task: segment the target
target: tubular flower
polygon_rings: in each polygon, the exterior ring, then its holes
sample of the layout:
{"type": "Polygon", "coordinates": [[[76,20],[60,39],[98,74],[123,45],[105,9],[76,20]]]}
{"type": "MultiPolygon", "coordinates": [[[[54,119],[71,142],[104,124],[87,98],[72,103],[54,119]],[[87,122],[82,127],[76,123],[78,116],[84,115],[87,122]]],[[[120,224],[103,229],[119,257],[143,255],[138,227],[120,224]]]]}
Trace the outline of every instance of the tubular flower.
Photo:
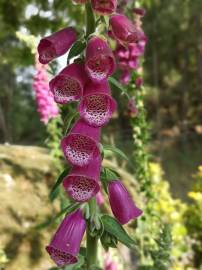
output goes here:
{"type": "Polygon", "coordinates": [[[112,51],[105,40],[99,37],[92,37],[88,43],[87,45],[86,52],[86,60],[85,67],[88,74],[91,79],[98,82],[104,80],[114,72],[116,66],[114,56],[112,51]]]}
{"type": "Polygon", "coordinates": [[[125,187],[120,181],[116,180],[109,182],[108,187],[109,196],[109,200],[112,211],[114,215],[121,224],[125,224],[129,222],[132,219],[136,218],[142,214],[142,211],[138,208],[137,208],[132,199],[130,195],[125,187]]]}
{"type": "Polygon", "coordinates": [[[38,46],[39,60],[40,63],[45,64],[49,63],[49,62],[58,57],[66,53],[75,41],[76,41],[77,35],[76,31],[72,28],[66,28],[54,33],[53,34],[42,39],[41,40],[38,46]]]}
{"type": "Polygon", "coordinates": [[[104,81],[100,83],[93,83],[91,80],[85,87],[84,91],[84,95],[80,104],[78,108],[80,113],[81,118],[82,118],[90,125],[95,127],[99,127],[105,125],[110,119],[113,113],[116,109],[116,102],[110,95],[110,89],[109,85],[107,81],[104,81]]]}
{"type": "Polygon", "coordinates": [[[136,43],[141,40],[143,39],[144,33],[138,28],[124,15],[118,14],[114,14],[116,15],[112,15],[110,19],[110,26],[113,34],[115,38],[120,43],[125,46],[129,46],[127,45],[131,43],[136,43]]]}
{"type": "Polygon", "coordinates": [[[100,130],[99,128],[95,128],[88,125],[81,119],[73,126],[73,127],[68,135],[62,139],[61,146],[63,151],[66,158],[72,165],[79,166],[85,166],[89,164],[92,160],[96,158],[100,155],[99,150],[98,144],[100,136],[100,130]]]}
{"type": "Polygon", "coordinates": [[[93,10],[99,14],[103,15],[107,15],[111,14],[116,11],[117,4],[117,0],[91,0],[93,10]]]}
{"type": "Polygon", "coordinates": [[[82,97],[83,93],[83,88],[87,77],[85,73],[84,64],[78,63],[74,63],[69,65],[60,72],[56,77],[51,80],[49,84],[51,92],[53,93],[54,98],[57,103],[64,104],[73,101],[78,100],[82,97]]]}
{"type": "Polygon", "coordinates": [[[102,158],[98,157],[95,159],[93,159],[89,165],[83,167],[79,167],[77,166],[73,167],[70,173],[63,181],[63,185],[65,190],[71,198],[72,198],[76,201],[81,202],[87,201],[97,194],[100,188],[99,183],[101,163],[101,159],[102,158]]]}
{"type": "Polygon", "coordinates": [[[47,251],[51,257],[59,267],[64,267],[64,266],[69,264],[73,264],[77,262],[77,260],[76,256],[78,255],[80,247],[80,244],[82,240],[86,227],[86,223],[83,217],[81,210],[77,210],[77,211],[65,217],[55,234],[51,242],[46,248],[47,251]]]}
{"type": "Polygon", "coordinates": [[[48,78],[46,70],[46,67],[41,65],[42,64],[38,63],[36,65],[36,74],[34,77],[34,81],[32,86],[35,93],[36,100],[37,106],[37,110],[40,116],[40,120],[45,124],[47,124],[50,119],[53,118],[57,117],[59,113],[59,110],[56,103],[55,103],[53,98],[52,93],[49,92],[48,82],[48,78]]]}

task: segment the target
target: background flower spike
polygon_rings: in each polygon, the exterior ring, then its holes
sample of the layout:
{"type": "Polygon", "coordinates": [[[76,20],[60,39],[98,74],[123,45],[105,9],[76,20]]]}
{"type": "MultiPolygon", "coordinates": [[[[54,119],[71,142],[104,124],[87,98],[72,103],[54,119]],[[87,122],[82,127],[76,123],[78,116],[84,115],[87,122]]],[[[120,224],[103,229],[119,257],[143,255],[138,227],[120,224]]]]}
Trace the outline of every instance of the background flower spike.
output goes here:
{"type": "Polygon", "coordinates": [[[84,95],[79,105],[78,109],[80,113],[81,118],[82,118],[90,125],[95,127],[99,127],[104,125],[107,124],[111,117],[117,106],[116,101],[111,97],[110,93],[110,89],[109,85],[107,81],[104,81],[100,83],[95,83],[91,81],[86,84],[84,91],[84,95]]]}
{"type": "Polygon", "coordinates": [[[51,257],[59,267],[62,267],[66,265],[73,264],[77,262],[77,258],[76,257],[78,254],[80,249],[80,245],[86,228],[86,223],[83,217],[81,210],[77,210],[76,212],[70,214],[64,218],[64,219],[57,230],[51,242],[46,248],[47,251],[51,257]]]}
{"type": "Polygon", "coordinates": [[[82,97],[83,93],[83,88],[85,84],[88,77],[85,73],[85,71],[84,64],[80,63],[74,63],[69,65],[65,68],[55,77],[51,80],[49,84],[50,90],[53,93],[55,102],[62,104],[68,103],[69,102],[78,100],[82,97]]]}
{"type": "Polygon", "coordinates": [[[90,161],[96,158],[100,155],[98,145],[100,137],[100,128],[98,128],[92,127],[86,124],[84,120],[80,119],[79,119],[73,127],[68,135],[62,139],[61,146],[63,151],[66,158],[72,165],[79,166],[84,166],[88,165],[90,161]]]}
{"type": "Polygon", "coordinates": [[[65,190],[71,198],[72,198],[76,201],[81,202],[87,201],[97,194],[97,193],[100,189],[99,183],[100,173],[101,164],[101,160],[100,156],[92,160],[88,166],[82,167],[74,166],[71,171],[69,175],[63,180],[63,185],[65,190]]]}
{"type": "Polygon", "coordinates": [[[39,60],[39,62],[43,64],[47,64],[54,59],[66,53],[70,48],[77,38],[77,34],[76,32],[73,28],[69,27],[61,30],[52,34],[52,35],[42,38],[38,46],[39,60]]]}

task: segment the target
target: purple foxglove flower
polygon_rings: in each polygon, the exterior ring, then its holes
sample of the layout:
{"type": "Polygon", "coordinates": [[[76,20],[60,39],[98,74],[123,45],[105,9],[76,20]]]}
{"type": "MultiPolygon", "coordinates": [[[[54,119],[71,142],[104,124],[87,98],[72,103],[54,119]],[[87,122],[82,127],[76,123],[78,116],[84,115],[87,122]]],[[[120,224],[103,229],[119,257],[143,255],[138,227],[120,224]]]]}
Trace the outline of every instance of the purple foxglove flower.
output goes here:
{"type": "Polygon", "coordinates": [[[109,22],[114,36],[121,44],[125,46],[131,43],[136,43],[140,40],[141,40],[143,36],[143,32],[138,28],[124,15],[118,14],[114,14],[116,15],[112,15],[109,22]]]}
{"type": "Polygon", "coordinates": [[[114,180],[114,181],[109,182],[108,186],[109,198],[110,205],[113,213],[116,218],[119,222],[119,223],[124,224],[128,223],[130,220],[139,217],[142,213],[142,211],[138,208],[137,208],[132,199],[130,195],[124,185],[118,180],[114,180]]]}
{"type": "Polygon", "coordinates": [[[117,0],[91,0],[91,2],[93,10],[99,14],[104,15],[113,14],[111,13],[115,12],[117,5],[117,0]]]}
{"type": "Polygon", "coordinates": [[[144,17],[146,12],[144,8],[134,8],[133,11],[135,14],[141,16],[139,17],[144,17]]]}
{"type": "Polygon", "coordinates": [[[100,128],[95,128],[86,124],[82,119],[79,119],[73,127],[68,135],[62,139],[61,144],[62,149],[66,158],[72,165],[79,166],[84,166],[88,165],[91,160],[96,158],[100,155],[99,150],[98,144],[100,136],[100,128]]]}
{"type": "Polygon", "coordinates": [[[104,202],[104,198],[100,190],[96,195],[96,201],[99,206],[103,204],[104,202]]]}
{"type": "Polygon", "coordinates": [[[76,41],[77,35],[76,31],[72,28],[66,28],[56,32],[49,36],[42,38],[38,46],[39,60],[40,63],[45,64],[49,63],[51,61],[55,58],[60,56],[66,53],[75,41],[76,41]]]}
{"type": "Polygon", "coordinates": [[[87,45],[86,52],[86,60],[85,67],[88,74],[91,79],[95,81],[100,81],[104,80],[114,72],[116,66],[114,56],[112,51],[109,46],[105,40],[99,37],[92,37],[88,43],[87,45]]]}
{"type": "Polygon", "coordinates": [[[100,188],[99,184],[100,172],[101,164],[101,160],[100,156],[95,159],[94,159],[86,166],[82,167],[74,166],[71,171],[69,175],[63,180],[63,185],[65,190],[71,198],[72,198],[76,201],[81,202],[87,201],[97,194],[100,188]]]}
{"type": "Polygon", "coordinates": [[[59,74],[50,81],[49,85],[50,89],[53,94],[55,102],[62,104],[64,104],[73,101],[78,100],[82,97],[84,84],[86,83],[87,77],[86,72],[85,74],[84,64],[78,63],[73,63],[64,68],[59,74]]]}
{"type": "Polygon", "coordinates": [[[64,219],[57,230],[51,242],[46,248],[46,249],[50,256],[58,266],[59,267],[63,267],[66,265],[73,264],[77,262],[77,260],[76,256],[77,256],[79,252],[80,246],[84,233],[85,233],[86,225],[85,219],[83,217],[81,210],[77,210],[76,212],[70,214],[64,218],[64,219]]]}
{"type": "Polygon", "coordinates": [[[140,88],[143,84],[143,78],[142,77],[138,77],[135,81],[135,83],[136,87],[140,88]]]}
{"type": "Polygon", "coordinates": [[[78,109],[80,113],[81,118],[83,118],[90,126],[99,127],[105,125],[110,119],[112,115],[112,114],[116,109],[116,102],[110,95],[110,89],[109,85],[107,81],[103,81],[99,83],[95,83],[91,81],[85,86],[84,93],[84,95],[78,109]]]}
{"type": "Polygon", "coordinates": [[[137,116],[138,112],[138,110],[135,103],[135,99],[134,98],[130,98],[128,102],[128,107],[129,115],[132,117],[137,116]]]}
{"type": "Polygon", "coordinates": [[[130,70],[123,70],[120,77],[120,81],[123,85],[127,85],[129,83],[131,76],[130,72],[128,71],[130,70]]]}

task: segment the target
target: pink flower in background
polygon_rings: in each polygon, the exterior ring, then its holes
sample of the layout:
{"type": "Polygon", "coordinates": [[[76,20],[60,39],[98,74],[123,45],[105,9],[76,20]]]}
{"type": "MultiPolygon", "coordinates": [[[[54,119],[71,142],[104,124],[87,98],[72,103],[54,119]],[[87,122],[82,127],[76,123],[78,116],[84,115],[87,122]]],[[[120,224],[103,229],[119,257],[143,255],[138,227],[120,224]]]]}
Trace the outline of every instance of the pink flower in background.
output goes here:
{"type": "Polygon", "coordinates": [[[118,270],[118,266],[117,265],[113,260],[110,254],[111,253],[106,253],[105,255],[104,266],[104,270],[118,270]]]}
{"type": "Polygon", "coordinates": [[[145,10],[144,8],[134,8],[133,11],[136,15],[138,15],[142,17],[145,16],[146,11],[145,10]]]}
{"type": "Polygon", "coordinates": [[[75,41],[76,41],[77,35],[76,31],[72,28],[69,27],[61,30],[52,34],[52,35],[45,37],[41,40],[38,46],[39,62],[43,64],[46,64],[58,57],[61,56],[67,52],[75,41]]]}
{"type": "Polygon", "coordinates": [[[104,15],[113,14],[111,13],[115,12],[117,5],[117,0],[91,0],[93,10],[99,14],[104,15]]]}
{"type": "Polygon", "coordinates": [[[47,74],[46,67],[37,62],[36,67],[36,74],[34,77],[34,79],[32,87],[35,93],[36,100],[37,106],[37,110],[40,116],[40,120],[45,124],[47,124],[49,120],[58,116],[59,112],[59,110],[55,102],[52,94],[49,90],[48,78],[47,74]]]}
{"type": "Polygon", "coordinates": [[[135,83],[136,87],[140,88],[143,84],[143,78],[142,77],[138,77],[135,81],[135,83]]]}
{"type": "Polygon", "coordinates": [[[50,256],[55,262],[58,266],[59,267],[63,267],[66,265],[73,264],[77,262],[77,260],[76,256],[78,255],[80,247],[81,242],[86,229],[86,223],[84,218],[83,217],[81,210],[77,210],[77,211],[66,216],[60,225],[51,242],[46,248],[46,249],[50,256]]]}
{"type": "Polygon", "coordinates": [[[96,195],[96,201],[99,206],[103,204],[104,202],[104,198],[100,190],[96,195]]]}

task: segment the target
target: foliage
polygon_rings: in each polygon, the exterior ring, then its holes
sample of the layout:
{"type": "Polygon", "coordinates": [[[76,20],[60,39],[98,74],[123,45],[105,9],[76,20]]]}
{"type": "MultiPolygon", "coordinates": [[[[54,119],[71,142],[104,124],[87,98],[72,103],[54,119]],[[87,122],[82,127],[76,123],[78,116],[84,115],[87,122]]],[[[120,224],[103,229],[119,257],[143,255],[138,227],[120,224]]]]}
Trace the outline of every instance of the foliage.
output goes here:
{"type": "Polygon", "coordinates": [[[192,245],[194,252],[194,264],[197,269],[199,269],[202,265],[202,214],[201,216],[202,210],[202,166],[199,166],[198,171],[194,176],[195,181],[193,185],[192,191],[189,192],[188,195],[192,200],[192,201],[184,215],[185,221],[189,235],[192,237],[192,245]]]}

